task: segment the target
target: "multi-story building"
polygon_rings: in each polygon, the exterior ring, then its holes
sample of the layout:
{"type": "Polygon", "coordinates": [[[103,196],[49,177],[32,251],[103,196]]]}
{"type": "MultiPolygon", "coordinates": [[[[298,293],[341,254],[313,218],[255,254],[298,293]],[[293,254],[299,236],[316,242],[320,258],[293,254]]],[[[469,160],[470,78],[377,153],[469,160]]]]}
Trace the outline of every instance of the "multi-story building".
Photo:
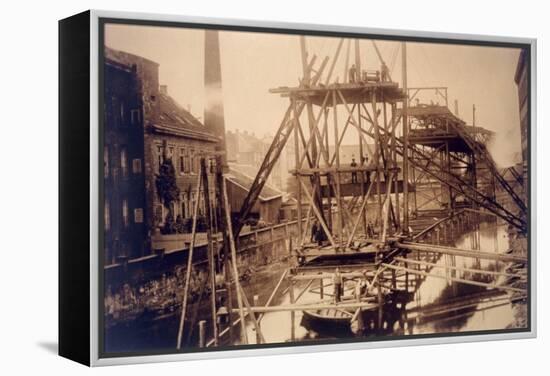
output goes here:
{"type": "Polygon", "coordinates": [[[136,66],[122,64],[107,58],[105,63],[104,118],[104,148],[103,153],[104,163],[103,170],[105,186],[104,193],[104,224],[105,262],[110,263],[114,262],[121,257],[132,257],[141,256],[144,252],[144,236],[146,232],[144,217],[145,200],[143,164],[144,146],[143,131],[144,133],[142,100],[136,66]]]}
{"type": "Polygon", "coordinates": [[[529,64],[527,51],[525,49],[521,51],[518,62],[515,75],[515,81],[518,87],[519,112],[520,114],[521,143],[523,166],[523,178],[524,192],[528,192],[528,174],[529,152],[529,105],[529,76],[528,72],[529,64]]]}
{"type": "MultiPolygon", "coordinates": [[[[118,256],[138,257],[151,252],[151,240],[165,220],[168,211],[162,204],[156,191],[156,178],[165,155],[171,159],[176,171],[176,183],[180,191],[179,201],[171,203],[174,217],[191,218],[194,202],[200,197],[197,187],[200,157],[210,159],[214,154],[218,139],[189,112],[168,95],[168,87],[159,84],[159,65],[155,62],[133,54],[106,48],[105,52],[106,60],[105,68],[106,98],[105,119],[106,139],[105,165],[120,172],[120,179],[116,180],[106,177],[104,190],[111,193],[113,202],[106,202],[106,225],[114,226],[120,222],[132,233],[132,241],[124,241],[119,235],[118,242],[124,249],[114,247],[116,236],[106,246],[109,250],[108,262],[114,262],[118,256]]],[[[200,200],[200,211],[204,212],[204,201],[200,200]]],[[[214,188],[212,183],[210,193],[212,198],[214,188]]]]}
{"type": "MultiPolygon", "coordinates": [[[[250,176],[256,175],[271,145],[273,138],[267,135],[261,138],[252,133],[236,130],[236,131],[226,131],[226,140],[228,161],[233,169],[250,176]]],[[[287,180],[291,176],[288,171],[294,167],[294,157],[292,148],[292,158],[289,159],[289,152],[292,147],[292,142],[289,140],[284,150],[275,164],[267,181],[269,185],[283,192],[287,191],[287,180]],[[287,161],[292,160],[291,166],[287,161]]]]}

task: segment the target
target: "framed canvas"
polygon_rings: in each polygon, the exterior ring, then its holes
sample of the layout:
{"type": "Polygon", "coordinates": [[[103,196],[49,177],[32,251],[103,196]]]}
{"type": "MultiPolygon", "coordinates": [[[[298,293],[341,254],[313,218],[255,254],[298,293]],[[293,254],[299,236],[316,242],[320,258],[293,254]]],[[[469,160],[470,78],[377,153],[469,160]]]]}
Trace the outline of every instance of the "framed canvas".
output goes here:
{"type": "Polygon", "coordinates": [[[99,11],[88,11],[59,21],[59,149],[60,185],[59,354],[87,365],[101,365],[336,350],[532,337],[536,335],[534,144],[536,125],[536,40],[324,25],[307,25],[99,11]]]}

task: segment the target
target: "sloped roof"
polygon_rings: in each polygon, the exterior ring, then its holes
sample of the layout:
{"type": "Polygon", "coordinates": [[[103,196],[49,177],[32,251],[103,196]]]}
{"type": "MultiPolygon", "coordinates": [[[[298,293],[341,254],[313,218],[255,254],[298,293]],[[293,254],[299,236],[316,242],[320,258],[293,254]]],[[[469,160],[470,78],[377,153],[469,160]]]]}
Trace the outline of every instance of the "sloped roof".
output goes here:
{"type": "MultiPolygon", "coordinates": [[[[254,178],[230,166],[229,173],[225,174],[225,176],[229,181],[242,188],[248,192],[252,186],[254,178]]],[[[260,194],[259,199],[262,201],[270,201],[282,197],[283,193],[275,188],[266,184],[265,184],[260,194]]]]}
{"type": "Polygon", "coordinates": [[[173,98],[168,95],[160,93],[159,97],[160,103],[160,114],[158,123],[153,124],[153,129],[159,133],[165,133],[179,136],[199,139],[213,142],[217,142],[218,138],[213,135],[200,121],[176,102],[173,98]]]}
{"type": "Polygon", "coordinates": [[[141,56],[130,53],[124,51],[118,50],[105,46],[104,53],[105,57],[123,64],[131,66],[133,64],[139,63],[152,65],[159,66],[159,63],[141,56]]]}
{"type": "MultiPolygon", "coordinates": [[[[218,138],[196,118],[188,111],[181,107],[171,96],[158,92],[160,114],[158,120],[152,122],[151,129],[157,133],[190,138],[212,142],[219,142],[218,138]]],[[[133,65],[140,65],[154,66],[159,67],[158,63],[149,59],[133,54],[127,52],[105,47],[105,51],[106,63],[112,64],[117,63],[129,68],[133,65]]],[[[153,84],[158,85],[158,78],[153,84]]],[[[154,89],[156,95],[158,87],[154,89]]]]}

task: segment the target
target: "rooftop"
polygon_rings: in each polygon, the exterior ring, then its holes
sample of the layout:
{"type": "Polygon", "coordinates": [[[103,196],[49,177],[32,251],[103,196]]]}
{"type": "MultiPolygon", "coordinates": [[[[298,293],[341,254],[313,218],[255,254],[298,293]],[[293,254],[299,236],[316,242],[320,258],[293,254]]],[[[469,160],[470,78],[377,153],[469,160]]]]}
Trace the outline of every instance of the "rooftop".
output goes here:
{"type": "Polygon", "coordinates": [[[159,121],[152,125],[153,131],[157,133],[165,134],[203,140],[213,142],[217,142],[218,138],[212,133],[195,117],[176,102],[173,98],[166,94],[159,94],[160,104],[160,112],[159,121]]]}
{"type": "Polygon", "coordinates": [[[159,119],[146,119],[150,125],[153,132],[172,136],[189,138],[212,142],[218,142],[218,138],[211,132],[194,116],[175,101],[172,97],[167,94],[166,87],[162,91],[158,86],[158,70],[159,64],[144,57],[126,52],[105,47],[105,52],[106,64],[114,65],[122,68],[130,69],[134,66],[141,80],[147,79],[147,82],[141,82],[142,88],[149,88],[151,95],[158,93],[159,119]],[[150,70],[144,66],[156,68],[150,72],[156,72],[156,78],[153,73],[142,75],[139,74],[139,70],[150,70]]]}
{"type": "MultiPolygon", "coordinates": [[[[248,192],[250,189],[254,181],[254,178],[238,170],[231,166],[229,173],[225,174],[226,178],[233,183],[239,186],[248,192]]],[[[261,192],[259,197],[260,201],[269,201],[283,196],[283,192],[280,191],[272,187],[267,184],[265,184],[261,192]]]]}

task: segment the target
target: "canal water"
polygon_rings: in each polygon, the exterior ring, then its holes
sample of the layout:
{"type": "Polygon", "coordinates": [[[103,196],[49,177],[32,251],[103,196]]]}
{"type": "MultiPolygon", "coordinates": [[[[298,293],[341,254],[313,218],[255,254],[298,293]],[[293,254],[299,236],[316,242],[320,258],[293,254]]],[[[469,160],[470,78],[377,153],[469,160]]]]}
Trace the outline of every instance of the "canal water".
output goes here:
{"type": "MultiPolygon", "coordinates": [[[[514,312],[507,296],[496,290],[453,282],[447,279],[397,274],[398,297],[384,305],[382,312],[368,312],[363,315],[364,330],[344,329],[333,330],[316,328],[303,318],[302,311],[295,312],[294,341],[313,341],[317,339],[403,335],[434,333],[440,334],[471,331],[505,329],[514,322],[514,312]]],[[[173,312],[157,317],[144,317],[111,326],[105,332],[105,351],[110,352],[126,352],[171,351],[175,350],[179,321],[179,312],[173,312]]],[[[479,230],[470,232],[455,239],[454,246],[465,249],[480,249],[486,252],[502,253],[507,251],[509,243],[506,227],[495,223],[482,223],[479,230]]],[[[250,280],[242,283],[251,304],[253,295],[259,295],[259,305],[264,305],[287,265],[278,263],[252,274],[250,280]]],[[[291,312],[269,312],[264,315],[261,322],[262,333],[267,343],[283,343],[291,341],[291,312]]],[[[454,266],[468,268],[481,268],[487,270],[502,271],[507,266],[502,262],[477,260],[456,256],[454,266]]],[[[197,316],[207,321],[207,332],[211,332],[209,325],[210,313],[208,303],[198,307],[197,316]]],[[[467,275],[457,271],[454,277],[477,278],[481,281],[495,283],[500,281],[477,275],[467,275]]],[[[307,292],[299,299],[300,304],[319,300],[318,293],[307,292]]],[[[185,338],[189,338],[188,346],[196,347],[198,333],[195,327],[192,333],[186,332],[185,338]]],[[[248,340],[251,345],[257,341],[253,323],[247,323],[248,340]]],[[[441,267],[451,261],[447,255],[427,260],[441,267]]],[[[279,293],[271,305],[290,304],[288,293],[281,297],[279,293]]],[[[428,271],[445,277],[445,269],[435,267],[428,271]]],[[[296,287],[296,294],[306,285],[305,281],[296,287]]],[[[325,291],[329,296],[332,288],[328,285],[325,291]]],[[[235,337],[238,337],[239,326],[235,326],[235,337]]],[[[287,287],[283,285],[279,291],[287,287]]]]}
{"type": "MultiPolygon", "coordinates": [[[[514,312],[507,296],[494,289],[463,284],[436,277],[416,277],[411,274],[407,277],[404,274],[397,276],[398,285],[405,292],[405,279],[409,281],[408,294],[402,293],[398,299],[385,305],[382,314],[382,324],[378,326],[378,309],[365,317],[365,329],[361,331],[347,330],[332,331],[328,328],[324,330],[315,327],[302,318],[303,314],[299,311],[295,313],[295,322],[294,337],[296,341],[307,341],[316,339],[377,336],[386,335],[412,335],[416,334],[461,332],[504,329],[510,326],[514,321],[514,312]]],[[[470,232],[455,239],[454,246],[464,249],[478,249],[488,252],[502,253],[507,251],[509,242],[506,226],[493,223],[482,223],[479,230],[470,232]]],[[[291,317],[289,312],[271,312],[264,315],[261,324],[262,333],[267,342],[291,342],[291,317]]],[[[502,271],[507,266],[502,262],[479,260],[456,256],[454,262],[455,266],[464,268],[502,271]]],[[[481,282],[500,282],[495,279],[458,272],[453,276],[477,279],[481,282]]],[[[300,299],[301,304],[319,300],[319,294],[307,292],[300,299]]],[[[428,260],[441,267],[451,262],[447,255],[428,260]]],[[[253,323],[247,325],[249,342],[254,343],[256,339],[253,323]]],[[[427,271],[445,277],[445,269],[435,267],[427,271]]],[[[290,304],[290,298],[286,294],[277,304],[290,304]]],[[[297,286],[296,291],[301,291],[301,287],[305,287],[305,282],[297,286]]],[[[325,292],[331,293],[330,286],[326,286],[325,292]]],[[[352,295],[353,286],[347,286],[352,295]]]]}

